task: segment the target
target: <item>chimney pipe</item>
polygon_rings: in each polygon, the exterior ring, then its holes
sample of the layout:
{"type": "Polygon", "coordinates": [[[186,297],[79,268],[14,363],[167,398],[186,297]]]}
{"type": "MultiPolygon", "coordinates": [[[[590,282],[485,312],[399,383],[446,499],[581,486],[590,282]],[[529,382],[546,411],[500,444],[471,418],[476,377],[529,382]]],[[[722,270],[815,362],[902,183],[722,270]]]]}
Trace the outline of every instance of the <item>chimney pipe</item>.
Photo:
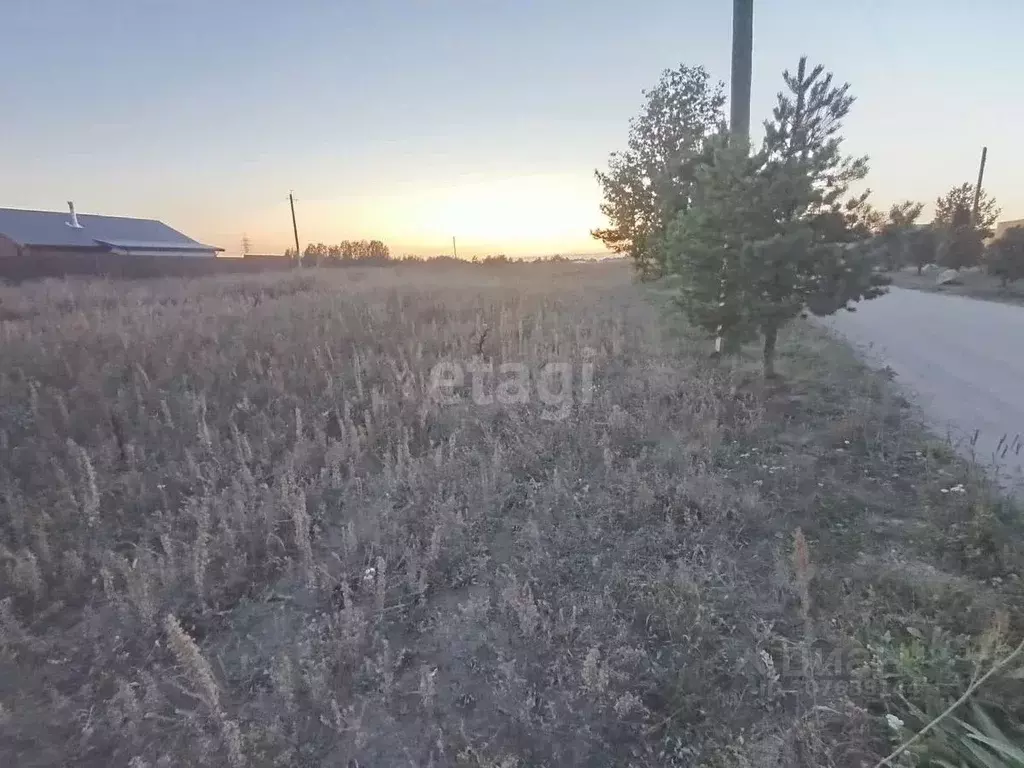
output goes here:
{"type": "Polygon", "coordinates": [[[66,224],[73,228],[82,228],[78,221],[73,202],[68,200],[68,204],[70,213],[70,221],[66,224]]]}

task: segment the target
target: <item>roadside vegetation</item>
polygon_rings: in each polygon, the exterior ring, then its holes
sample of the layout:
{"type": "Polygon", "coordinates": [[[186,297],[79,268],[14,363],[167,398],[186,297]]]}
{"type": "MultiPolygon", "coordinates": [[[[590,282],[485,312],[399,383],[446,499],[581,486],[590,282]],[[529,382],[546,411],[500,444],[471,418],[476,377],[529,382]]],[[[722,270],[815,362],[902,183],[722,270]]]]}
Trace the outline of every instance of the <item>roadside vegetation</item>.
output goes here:
{"type": "MultiPolygon", "coordinates": [[[[764,381],[773,381],[779,336],[795,319],[854,309],[857,302],[882,296],[892,279],[885,274],[915,264],[917,273],[937,261],[948,269],[945,279],[982,264],[1005,288],[1023,274],[1024,230],[1014,228],[986,247],[999,213],[995,201],[969,184],[960,185],[936,201],[935,221],[927,227],[916,226],[923,206],[910,200],[893,205],[885,216],[870,205],[870,190],[853,195],[850,188],[868,177],[868,158],[846,155],[841,128],[854,103],[849,84],[838,85],[823,66],[810,66],[803,56],[794,72],[786,71],[773,113],[764,123],[764,139],[752,149],[747,135],[730,133],[725,124],[723,90],[702,67],[666,71],[630,127],[627,151],[611,155],[608,172],[596,172],[606,197],[602,210],[611,224],[592,235],[632,261],[637,278],[667,286],[690,327],[715,340],[715,353],[735,360],[747,342],[761,340],[764,381]]],[[[1002,710],[995,720],[980,702],[979,687],[1019,660],[1024,640],[1011,652],[1002,646],[985,675],[977,665],[959,689],[903,691],[891,704],[905,716],[887,713],[895,741],[904,740],[884,763],[962,765],[1024,764],[1024,742],[1018,714],[1002,710]],[[969,705],[973,723],[958,718],[969,705]]],[[[951,666],[970,664],[965,647],[947,649],[951,666]]],[[[795,563],[807,560],[802,532],[795,539],[795,563]]],[[[1010,630],[1007,619],[996,619],[1001,643],[1010,630]]],[[[961,484],[944,492],[967,492],[961,484]]]]}
{"type": "Polygon", "coordinates": [[[591,233],[609,249],[630,259],[640,280],[654,280],[669,275],[686,275],[681,300],[690,320],[706,327],[728,348],[760,336],[770,359],[773,338],[781,324],[800,314],[829,314],[876,295],[880,287],[893,281],[903,287],[936,288],[940,271],[961,271],[945,290],[988,298],[1020,299],[1019,281],[1024,277],[1024,228],[1007,228],[994,237],[1000,210],[996,200],[970,182],[959,183],[935,200],[933,221],[921,224],[922,203],[909,200],[893,203],[886,212],[873,207],[870,189],[855,195],[849,189],[868,180],[868,158],[843,155],[842,122],[855,104],[849,84],[835,85],[832,73],[801,58],[795,72],[784,71],[776,105],[752,151],[747,137],[731,136],[726,126],[724,86],[704,68],[684,65],[664,73],[655,88],[645,92],[643,107],[630,124],[626,150],[611,153],[607,169],[595,172],[605,197],[601,208],[610,224],[591,233]]]}
{"type": "Polygon", "coordinates": [[[666,72],[631,125],[628,151],[611,155],[608,173],[596,173],[607,199],[602,209],[612,225],[592,234],[615,251],[630,256],[641,279],[678,276],[678,303],[691,324],[718,338],[718,350],[733,354],[744,342],[762,338],[764,374],[772,378],[779,331],[798,316],[831,314],[882,294],[887,281],[867,252],[875,214],[868,201],[871,191],[852,196],[850,187],[868,176],[867,157],[845,156],[841,128],[854,102],[849,84],[838,85],[823,66],[810,66],[805,56],[792,73],[787,70],[761,146],[751,155],[749,138],[730,134],[725,127],[723,88],[701,67],[666,72]]]}

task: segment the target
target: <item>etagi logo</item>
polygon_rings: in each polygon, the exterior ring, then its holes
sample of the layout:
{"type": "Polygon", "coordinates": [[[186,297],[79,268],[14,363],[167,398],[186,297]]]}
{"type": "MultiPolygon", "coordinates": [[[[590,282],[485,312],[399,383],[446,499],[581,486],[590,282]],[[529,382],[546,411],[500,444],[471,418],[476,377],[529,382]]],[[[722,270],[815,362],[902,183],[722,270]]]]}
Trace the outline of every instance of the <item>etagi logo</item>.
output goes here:
{"type": "Polygon", "coordinates": [[[496,403],[507,406],[524,405],[536,401],[545,406],[540,417],[550,421],[559,421],[570,415],[574,402],[585,405],[592,403],[594,388],[594,350],[585,348],[579,362],[551,361],[534,372],[526,362],[503,362],[496,366],[492,361],[473,360],[464,362],[443,361],[432,367],[430,391],[439,403],[450,405],[467,402],[465,393],[467,378],[470,384],[469,401],[482,406],[496,403]],[[577,369],[579,373],[579,389],[574,387],[577,369]]]}

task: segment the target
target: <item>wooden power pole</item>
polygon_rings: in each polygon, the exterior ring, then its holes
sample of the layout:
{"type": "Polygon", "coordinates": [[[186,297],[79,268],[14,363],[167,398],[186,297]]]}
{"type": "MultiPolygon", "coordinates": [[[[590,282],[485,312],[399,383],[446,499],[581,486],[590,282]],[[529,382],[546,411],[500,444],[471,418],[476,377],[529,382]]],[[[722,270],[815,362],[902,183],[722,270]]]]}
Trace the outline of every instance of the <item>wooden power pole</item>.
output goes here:
{"type": "Polygon", "coordinates": [[[299,236],[298,236],[293,193],[289,192],[289,198],[293,228],[297,265],[301,267],[302,263],[301,254],[299,243],[299,236]]]}
{"type": "Polygon", "coordinates": [[[987,158],[987,147],[983,147],[981,156],[977,182],[974,192],[974,197],[972,209],[972,226],[978,227],[980,202],[984,174],[987,158]]]}

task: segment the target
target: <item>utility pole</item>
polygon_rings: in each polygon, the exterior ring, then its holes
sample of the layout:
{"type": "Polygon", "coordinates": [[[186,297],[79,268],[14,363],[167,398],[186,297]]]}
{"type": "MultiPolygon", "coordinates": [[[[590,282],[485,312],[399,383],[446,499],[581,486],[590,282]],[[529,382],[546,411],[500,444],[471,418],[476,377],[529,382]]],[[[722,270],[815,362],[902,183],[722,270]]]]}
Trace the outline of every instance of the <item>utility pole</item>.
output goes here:
{"type": "Polygon", "coordinates": [[[299,239],[298,235],[294,204],[294,198],[293,193],[289,192],[289,198],[293,228],[294,241],[296,254],[297,266],[302,267],[301,253],[299,245],[299,239]]]}
{"type": "MultiPolygon", "coordinates": [[[[751,85],[752,79],[753,6],[753,0],[733,0],[732,62],[730,88],[730,138],[738,138],[745,144],[749,146],[751,85]]],[[[722,329],[720,325],[715,342],[715,353],[721,354],[723,349],[722,329]]],[[[724,281],[720,295],[720,305],[724,307],[726,300],[724,281]]]]}
{"type": "Polygon", "coordinates": [[[456,240],[455,236],[452,237],[453,251],[453,255],[457,260],[457,253],[456,240]]]}
{"type": "Polygon", "coordinates": [[[752,70],[753,16],[753,0],[733,0],[733,23],[732,60],[730,90],[730,133],[735,136],[742,136],[749,140],[750,128],[750,113],[752,70]]]}
{"type": "Polygon", "coordinates": [[[974,192],[974,197],[972,211],[972,225],[977,229],[979,217],[980,200],[983,180],[987,157],[987,147],[983,147],[981,156],[977,182],[974,192]]]}

